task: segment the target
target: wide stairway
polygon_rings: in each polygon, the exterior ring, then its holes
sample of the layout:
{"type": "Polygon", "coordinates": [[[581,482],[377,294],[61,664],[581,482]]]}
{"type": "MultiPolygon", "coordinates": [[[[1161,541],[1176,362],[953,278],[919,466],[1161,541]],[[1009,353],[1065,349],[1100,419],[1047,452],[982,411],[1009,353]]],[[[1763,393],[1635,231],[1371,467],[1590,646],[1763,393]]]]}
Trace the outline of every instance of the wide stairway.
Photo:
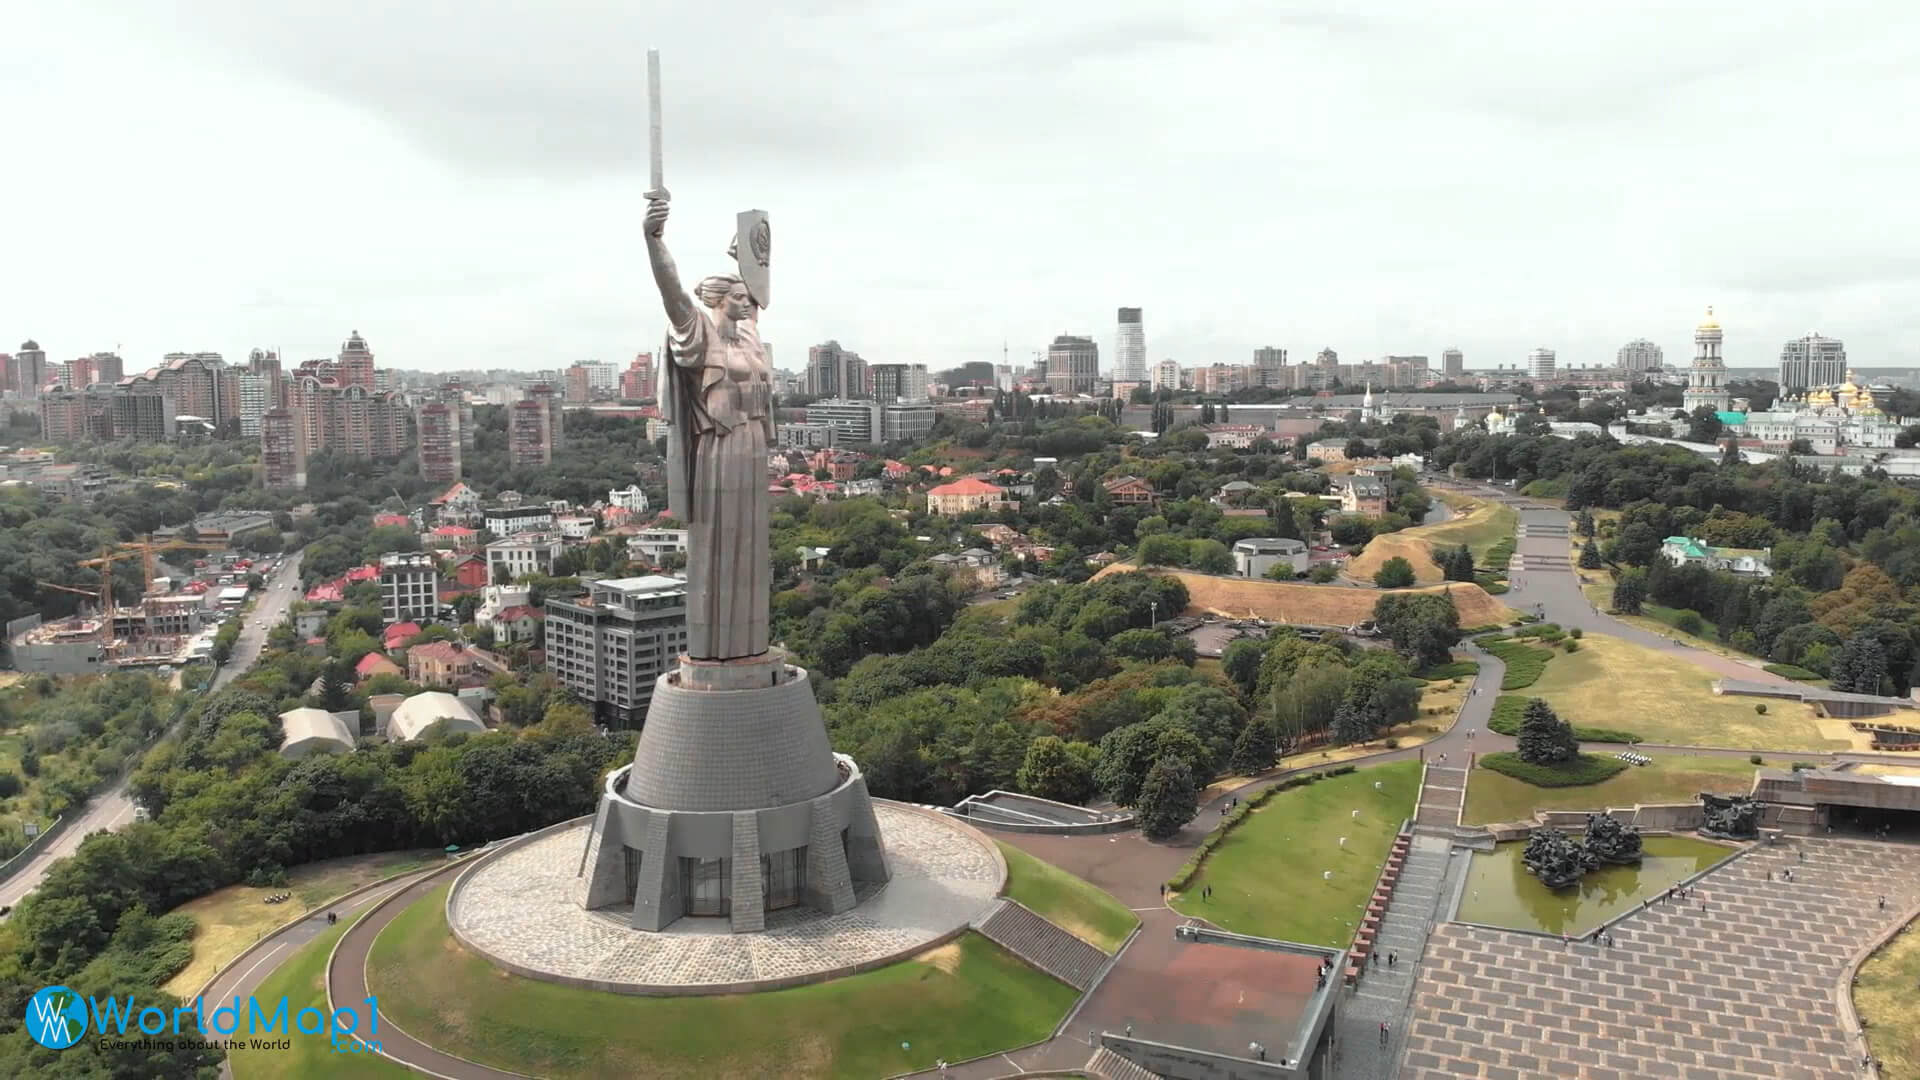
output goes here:
{"type": "Polygon", "coordinates": [[[981,933],[1042,971],[1083,992],[1089,989],[1110,958],[1105,953],[1011,899],[1002,898],[975,926],[981,933]]]}
{"type": "Polygon", "coordinates": [[[1421,800],[1415,818],[1417,825],[1451,827],[1457,825],[1461,814],[1468,774],[1464,768],[1437,766],[1429,762],[1420,796],[1421,800]]]}
{"type": "Polygon", "coordinates": [[[1337,1019],[1339,1047],[1335,1078],[1375,1078],[1388,1076],[1430,926],[1450,866],[1449,843],[1439,837],[1416,835],[1381,923],[1373,953],[1379,962],[1369,962],[1352,996],[1342,1005],[1337,1019]],[[1393,1045],[1381,1048],[1377,1031],[1382,1020],[1390,1024],[1393,1045]],[[1397,962],[1390,968],[1387,955],[1397,954],[1397,962]]]}
{"type": "Polygon", "coordinates": [[[1160,1076],[1104,1048],[1098,1048],[1083,1068],[1085,1072],[1105,1080],[1160,1080],[1160,1076]]]}

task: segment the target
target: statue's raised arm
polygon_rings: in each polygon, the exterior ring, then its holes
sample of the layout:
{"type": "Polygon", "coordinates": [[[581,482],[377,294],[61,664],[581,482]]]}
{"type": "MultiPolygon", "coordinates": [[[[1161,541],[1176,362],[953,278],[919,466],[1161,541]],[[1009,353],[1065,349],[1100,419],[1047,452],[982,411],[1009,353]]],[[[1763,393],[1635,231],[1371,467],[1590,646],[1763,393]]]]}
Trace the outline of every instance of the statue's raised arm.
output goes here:
{"type": "Polygon", "coordinates": [[[693,302],[681,283],[676,265],[664,243],[664,227],[669,215],[669,204],[665,199],[655,198],[650,201],[643,225],[643,233],[653,274],[671,326],[678,328],[686,326],[694,310],[693,302]]]}

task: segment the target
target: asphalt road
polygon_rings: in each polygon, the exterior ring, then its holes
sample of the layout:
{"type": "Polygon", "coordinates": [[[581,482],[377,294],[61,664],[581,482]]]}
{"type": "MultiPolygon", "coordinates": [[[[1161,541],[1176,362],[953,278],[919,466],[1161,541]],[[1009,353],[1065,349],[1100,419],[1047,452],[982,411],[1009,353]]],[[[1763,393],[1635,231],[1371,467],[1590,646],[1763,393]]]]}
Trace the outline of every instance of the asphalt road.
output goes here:
{"type": "MultiPolygon", "coordinates": [[[[89,801],[81,818],[32,858],[28,864],[0,886],[0,906],[13,906],[34,890],[45,877],[54,862],[73,853],[86,836],[99,831],[113,831],[133,820],[135,808],[124,780],[89,801]]],[[[229,662],[215,674],[215,688],[222,687],[257,662],[271,627],[284,620],[289,606],[297,594],[301,553],[291,555],[266,583],[265,591],[251,612],[244,617],[241,633],[229,662]]]]}

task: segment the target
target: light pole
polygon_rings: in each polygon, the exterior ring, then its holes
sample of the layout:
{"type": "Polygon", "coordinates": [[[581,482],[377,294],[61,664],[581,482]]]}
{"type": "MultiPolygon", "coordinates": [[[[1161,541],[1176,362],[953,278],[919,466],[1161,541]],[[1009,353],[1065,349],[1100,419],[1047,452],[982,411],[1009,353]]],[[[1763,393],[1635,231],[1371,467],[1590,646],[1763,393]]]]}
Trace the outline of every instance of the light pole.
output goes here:
{"type": "Polygon", "coordinates": [[[1157,601],[1150,601],[1150,613],[1151,619],[1149,629],[1157,629],[1157,601]]]}

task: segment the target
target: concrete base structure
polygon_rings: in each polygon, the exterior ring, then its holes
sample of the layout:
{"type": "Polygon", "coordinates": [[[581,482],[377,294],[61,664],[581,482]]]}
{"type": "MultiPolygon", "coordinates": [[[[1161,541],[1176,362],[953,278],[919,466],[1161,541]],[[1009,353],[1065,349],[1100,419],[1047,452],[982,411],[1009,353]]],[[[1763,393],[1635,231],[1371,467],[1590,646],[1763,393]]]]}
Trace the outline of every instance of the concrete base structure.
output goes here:
{"type": "Polygon", "coordinates": [[[734,933],[764,930],[767,912],[802,905],[832,916],[855,906],[857,884],[888,881],[887,855],[864,780],[852,758],[831,753],[825,726],[805,671],[771,655],[735,661],[687,661],[658,680],[632,765],[609,775],[580,863],[573,898],[586,910],[632,905],[631,926],[639,930],[662,931],[685,915],[727,917],[734,933]]]}

